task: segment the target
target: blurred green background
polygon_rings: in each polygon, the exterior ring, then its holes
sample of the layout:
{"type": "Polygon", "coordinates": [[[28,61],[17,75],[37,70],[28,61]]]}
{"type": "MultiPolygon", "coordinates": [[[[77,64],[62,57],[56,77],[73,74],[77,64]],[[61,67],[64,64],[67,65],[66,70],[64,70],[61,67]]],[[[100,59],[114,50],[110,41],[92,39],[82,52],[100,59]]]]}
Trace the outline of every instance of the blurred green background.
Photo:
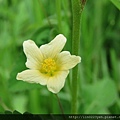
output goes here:
{"type": "MultiPolygon", "coordinates": [[[[47,43],[53,39],[57,34],[61,33],[65,35],[67,39],[67,42],[64,50],[72,51],[71,46],[72,19],[71,4],[70,0],[0,0],[0,113],[3,113],[7,110],[16,110],[21,113],[27,112],[34,113],[61,113],[55,95],[47,90],[46,86],[42,86],[37,84],[32,84],[21,81],[17,81],[16,78],[17,73],[22,71],[26,69],[25,64],[26,58],[23,52],[23,48],[22,44],[24,40],[31,39],[35,41],[38,46],[47,43]]],[[[82,15],[81,30],[80,50],[80,54],[82,61],[79,65],[79,81],[78,88],[79,86],[78,97],[78,112],[91,114],[92,113],[120,113],[120,11],[113,5],[111,1],[107,0],[88,0],[82,15]]],[[[64,109],[64,113],[70,113],[71,103],[71,71],[64,87],[58,94],[64,109]]]]}

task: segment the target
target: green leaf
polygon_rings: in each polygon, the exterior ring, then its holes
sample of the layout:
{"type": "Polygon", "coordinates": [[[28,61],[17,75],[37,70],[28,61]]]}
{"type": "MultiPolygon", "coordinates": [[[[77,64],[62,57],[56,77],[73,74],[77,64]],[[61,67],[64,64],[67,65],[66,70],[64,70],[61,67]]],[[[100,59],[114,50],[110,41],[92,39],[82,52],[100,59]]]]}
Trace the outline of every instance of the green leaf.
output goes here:
{"type": "Polygon", "coordinates": [[[14,109],[13,114],[22,114],[16,110],[15,111],[14,109]]]}
{"type": "Polygon", "coordinates": [[[22,81],[18,81],[16,78],[17,73],[22,71],[28,68],[25,68],[25,60],[26,62],[25,58],[26,60],[24,53],[23,55],[23,50],[22,53],[18,58],[16,61],[16,63],[14,67],[12,72],[11,73],[11,74],[8,85],[9,86],[9,90],[12,92],[18,92],[31,89],[36,88],[40,88],[40,85],[38,84],[33,84],[22,81]]]}
{"type": "Polygon", "coordinates": [[[3,113],[8,114],[12,114],[12,112],[10,111],[6,111],[3,113]]]}
{"type": "Polygon", "coordinates": [[[111,1],[120,11],[120,0],[111,0],[111,1]]]}
{"type": "Polygon", "coordinates": [[[85,85],[83,90],[83,94],[84,100],[86,104],[85,105],[85,110],[86,108],[85,113],[91,114],[89,113],[101,113],[99,112],[103,109],[105,109],[113,104],[117,99],[117,91],[114,81],[108,78],[105,79],[100,81],[99,81],[91,85],[92,84],[85,85]]]}
{"type": "Polygon", "coordinates": [[[8,114],[21,114],[21,113],[15,110],[13,112],[9,111],[6,111],[3,113],[8,114]]]}

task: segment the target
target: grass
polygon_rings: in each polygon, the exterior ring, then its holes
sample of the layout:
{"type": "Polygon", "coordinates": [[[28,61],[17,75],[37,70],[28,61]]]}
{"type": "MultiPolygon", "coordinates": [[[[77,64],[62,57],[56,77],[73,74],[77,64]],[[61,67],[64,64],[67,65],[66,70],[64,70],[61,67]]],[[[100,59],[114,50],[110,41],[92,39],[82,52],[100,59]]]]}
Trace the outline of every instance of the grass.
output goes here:
{"type": "MultiPolygon", "coordinates": [[[[72,23],[71,4],[69,0],[60,1],[60,0],[19,0],[1,0],[0,3],[0,113],[4,113],[8,109],[12,110],[16,110],[22,113],[26,111],[33,113],[61,113],[55,96],[46,89],[46,87],[34,84],[30,84],[20,81],[16,81],[16,74],[21,71],[25,69],[25,63],[26,59],[22,49],[22,44],[24,40],[29,39],[33,39],[38,46],[47,43],[54,38],[57,34],[62,33],[67,37],[67,44],[64,49],[72,52],[71,45],[72,47],[71,41],[72,23]]],[[[80,48],[79,53],[83,61],[79,65],[79,79],[82,81],[78,81],[78,85],[79,89],[78,94],[78,109],[79,107],[78,113],[98,113],[119,113],[120,109],[120,77],[119,73],[120,69],[120,53],[119,55],[120,47],[120,38],[119,34],[120,28],[120,12],[110,1],[104,0],[97,1],[97,0],[87,1],[87,3],[82,14],[81,27],[81,35],[80,48]]],[[[65,86],[58,95],[60,99],[64,109],[64,113],[70,113],[71,103],[71,82],[69,78],[71,78],[71,72],[68,78],[67,78],[65,86]]]]}

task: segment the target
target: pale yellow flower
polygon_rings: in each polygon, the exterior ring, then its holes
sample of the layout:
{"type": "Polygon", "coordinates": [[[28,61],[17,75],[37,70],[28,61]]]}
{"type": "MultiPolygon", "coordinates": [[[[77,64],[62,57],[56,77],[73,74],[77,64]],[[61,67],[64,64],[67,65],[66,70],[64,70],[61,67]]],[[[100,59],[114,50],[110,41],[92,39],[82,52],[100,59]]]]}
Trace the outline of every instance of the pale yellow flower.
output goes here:
{"type": "Polygon", "coordinates": [[[58,93],[63,87],[65,83],[65,80],[69,72],[69,69],[73,68],[75,66],[81,61],[81,57],[69,54],[71,53],[67,51],[61,51],[63,48],[66,42],[66,38],[61,34],[57,35],[50,43],[40,46],[40,48],[38,48],[36,44],[32,40],[28,40],[23,42],[23,49],[26,56],[27,57],[26,66],[28,69],[17,74],[17,80],[21,80],[32,83],[38,83],[42,85],[47,85],[48,90],[54,93],[58,93]]]}

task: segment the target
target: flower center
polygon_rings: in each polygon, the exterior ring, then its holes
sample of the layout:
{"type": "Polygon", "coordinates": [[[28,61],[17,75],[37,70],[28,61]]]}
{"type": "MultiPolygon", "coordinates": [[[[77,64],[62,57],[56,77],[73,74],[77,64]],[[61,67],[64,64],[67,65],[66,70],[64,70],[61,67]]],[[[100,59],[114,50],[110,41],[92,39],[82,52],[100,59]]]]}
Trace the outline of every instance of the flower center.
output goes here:
{"type": "Polygon", "coordinates": [[[56,70],[57,66],[56,68],[56,63],[54,59],[50,58],[48,58],[44,60],[42,64],[41,71],[41,72],[49,75],[50,76],[52,76],[56,70]]]}

